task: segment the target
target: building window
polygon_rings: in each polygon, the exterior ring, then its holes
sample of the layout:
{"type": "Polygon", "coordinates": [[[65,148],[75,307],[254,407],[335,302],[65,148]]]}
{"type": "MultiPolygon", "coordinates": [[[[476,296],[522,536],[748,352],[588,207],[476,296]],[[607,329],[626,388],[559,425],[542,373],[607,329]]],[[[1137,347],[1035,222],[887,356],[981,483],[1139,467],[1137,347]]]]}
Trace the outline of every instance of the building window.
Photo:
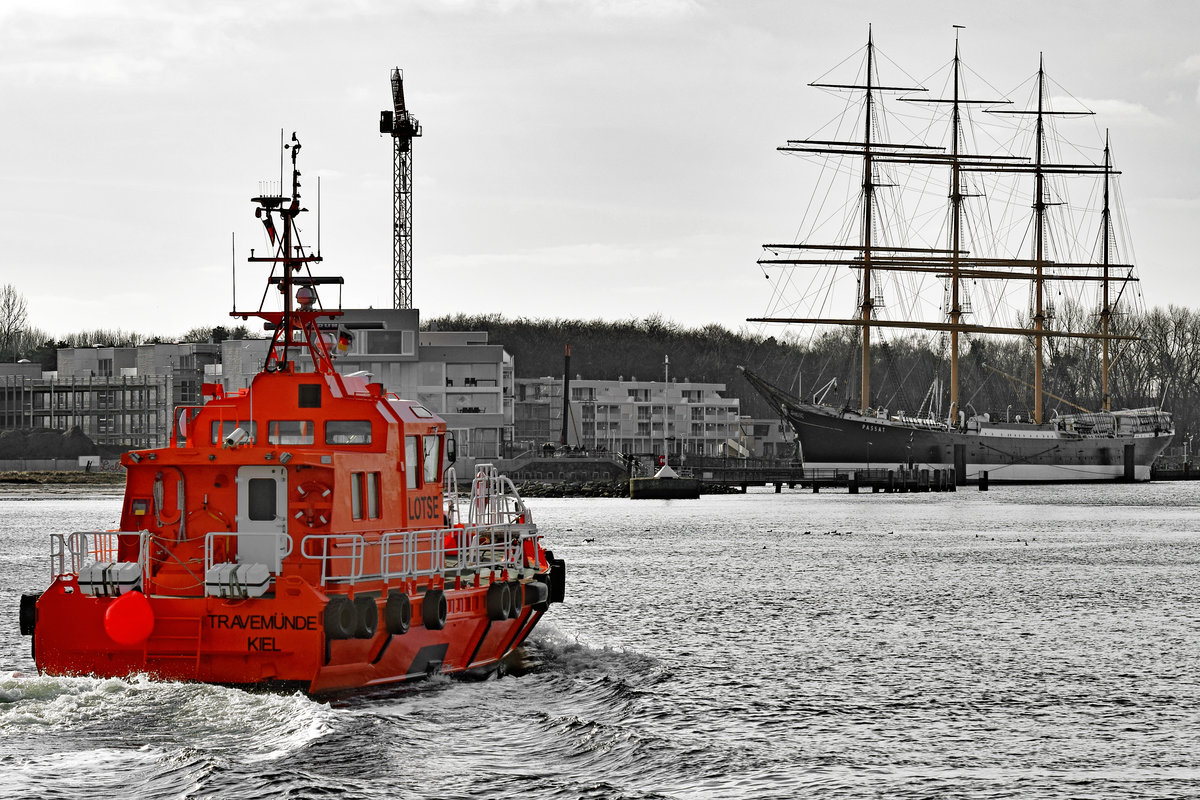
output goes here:
{"type": "Polygon", "coordinates": [[[376,355],[411,355],[413,351],[413,331],[384,330],[366,332],[366,353],[376,355]]]}

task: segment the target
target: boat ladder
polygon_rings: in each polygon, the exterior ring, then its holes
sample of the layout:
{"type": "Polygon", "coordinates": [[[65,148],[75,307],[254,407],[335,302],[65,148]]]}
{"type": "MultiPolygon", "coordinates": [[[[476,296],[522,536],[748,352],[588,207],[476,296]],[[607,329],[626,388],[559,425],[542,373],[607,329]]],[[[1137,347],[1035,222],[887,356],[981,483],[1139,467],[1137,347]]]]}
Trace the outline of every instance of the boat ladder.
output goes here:
{"type": "Polygon", "coordinates": [[[153,632],[146,642],[145,657],[146,668],[151,671],[160,666],[167,674],[173,676],[188,668],[186,662],[190,661],[191,678],[199,674],[201,633],[203,622],[203,616],[181,616],[173,617],[161,616],[156,618],[153,632]]]}

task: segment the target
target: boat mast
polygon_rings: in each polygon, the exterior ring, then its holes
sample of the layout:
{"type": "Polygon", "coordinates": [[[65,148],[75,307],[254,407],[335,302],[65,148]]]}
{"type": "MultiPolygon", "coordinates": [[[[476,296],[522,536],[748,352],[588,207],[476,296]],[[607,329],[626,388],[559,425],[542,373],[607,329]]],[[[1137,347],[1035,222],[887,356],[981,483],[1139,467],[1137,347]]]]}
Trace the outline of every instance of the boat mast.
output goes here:
{"type": "Polygon", "coordinates": [[[308,254],[300,240],[295,220],[299,214],[308,211],[300,205],[300,172],[296,165],[301,145],[294,132],[290,143],[282,147],[291,150],[292,170],[291,195],[262,195],[251,199],[259,205],[254,214],[263,222],[273,246],[278,240],[277,249],[272,257],[257,257],[252,249],[248,261],[272,263],[272,270],[257,311],[251,312],[232,311],[230,316],[239,316],[245,319],[252,315],[264,319],[273,334],[265,359],[264,370],[270,372],[277,370],[292,371],[294,367],[288,350],[307,350],[317,372],[333,372],[328,345],[322,336],[317,319],[321,317],[333,318],[341,315],[342,311],[322,309],[314,287],[324,284],[342,285],[343,279],[339,276],[321,277],[294,274],[311,264],[323,261],[322,256],[308,254]],[[282,309],[279,313],[264,310],[272,285],[282,294],[282,309]],[[273,217],[277,214],[282,221],[283,231],[277,237],[273,217]],[[278,266],[280,274],[277,278],[274,271],[278,266]]]}
{"type": "Polygon", "coordinates": [[[873,114],[873,71],[874,67],[873,36],[869,26],[866,73],[864,126],[863,169],[862,267],[861,274],[862,291],[861,308],[861,375],[860,410],[865,414],[870,399],[870,323],[872,310],[871,257],[873,218],[873,166],[871,146],[871,129],[873,114]]]}

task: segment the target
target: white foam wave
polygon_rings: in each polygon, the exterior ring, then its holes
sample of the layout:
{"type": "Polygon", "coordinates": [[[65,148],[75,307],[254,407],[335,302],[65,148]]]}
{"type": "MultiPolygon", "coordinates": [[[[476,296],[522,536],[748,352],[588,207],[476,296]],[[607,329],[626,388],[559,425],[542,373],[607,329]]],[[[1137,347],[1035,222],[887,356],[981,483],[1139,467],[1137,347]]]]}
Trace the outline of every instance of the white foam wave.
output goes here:
{"type": "Polygon", "coordinates": [[[33,736],[73,731],[112,730],[128,745],[149,741],[181,748],[199,747],[212,753],[242,761],[264,761],[282,758],[331,731],[334,716],[328,705],[318,703],[301,694],[250,693],[237,689],[210,685],[155,681],[141,675],[125,679],[112,678],[31,676],[13,672],[0,679],[0,735],[33,736]]]}

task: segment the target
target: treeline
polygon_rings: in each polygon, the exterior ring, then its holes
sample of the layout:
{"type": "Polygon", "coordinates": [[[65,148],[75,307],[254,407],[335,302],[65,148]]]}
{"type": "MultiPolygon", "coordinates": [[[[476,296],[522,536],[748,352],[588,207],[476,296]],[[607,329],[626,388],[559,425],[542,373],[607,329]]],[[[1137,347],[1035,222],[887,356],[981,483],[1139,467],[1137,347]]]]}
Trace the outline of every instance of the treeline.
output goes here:
{"type": "MultiPolygon", "coordinates": [[[[451,315],[425,321],[429,329],[488,331],[490,342],[503,345],[515,357],[517,377],[563,376],[565,345],[571,345],[570,375],[593,379],[663,380],[665,356],[669,356],[672,379],[724,383],[750,416],[771,416],[773,412],[741,377],[736,367],[743,365],[781,387],[809,398],[824,389],[823,402],[858,405],[861,349],[857,329],[833,329],[802,340],[794,332],[769,336],[742,330],[736,333],[716,324],[690,329],[658,316],[623,321],[510,318],[494,315],[451,315]]],[[[1178,445],[1200,427],[1200,312],[1172,306],[1114,320],[1114,330],[1141,338],[1110,343],[1109,395],[1113,409],[1161,406],[1175,415],[1178,445]]],[[[894,336],[872,350],[870,406],[909,413],[948,413],[948,342],[944,335],[923,336],[894,336]]],[[[960,345],[960,403],[967,414],[987,412],[1001,417],[1030,419],[1033,405],[1031,338],[964,338],[960,345]]],[[[1104,407],[1100,377],[1101,345],[1096,339],[1046,338],[1044,368],[1045,412],[1047,417],[1104,407]]],[[[1058,324],[1067,329],[1086,330],[1091,322],[1078,309],[1062,308],[1058,324]]]]}

